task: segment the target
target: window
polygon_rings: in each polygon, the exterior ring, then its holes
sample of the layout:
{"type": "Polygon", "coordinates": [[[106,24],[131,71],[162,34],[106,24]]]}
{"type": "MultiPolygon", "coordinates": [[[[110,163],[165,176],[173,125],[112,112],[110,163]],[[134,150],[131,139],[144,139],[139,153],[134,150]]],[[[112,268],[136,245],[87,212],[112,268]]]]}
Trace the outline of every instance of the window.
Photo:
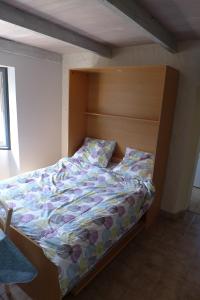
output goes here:
{"type": "Polygon", "coordinates": [[[10,141],[10,131],[9,112],[9,108],[8,89],[8,80],[7,69],[8,68],[0,67],[0,149],[3,149],[8,150],[11,148],[10,141]]]}

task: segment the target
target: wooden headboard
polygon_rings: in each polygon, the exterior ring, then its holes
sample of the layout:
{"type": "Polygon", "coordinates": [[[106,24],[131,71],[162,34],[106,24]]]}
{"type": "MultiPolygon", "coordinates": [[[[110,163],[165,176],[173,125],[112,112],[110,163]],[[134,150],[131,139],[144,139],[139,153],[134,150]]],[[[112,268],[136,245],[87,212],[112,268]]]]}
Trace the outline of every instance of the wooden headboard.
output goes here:
{"type": "MultiPolygon", "coordinates": [[[[82,69],[70,70],[69,95],[69,116],[68,149],[68,156],[72,155],[80,146],[86,136],[117,141],[117,146],[114,157],[120,159],[123,157],[126,147],[130,147],[149,152],[155,153],[154,183],[156,187],[156,199],[153,206],[156,214],[160,208],[160,202],[165,176],[170,140],[177,89],[178,77],[178,72],[173,68],[166,66],[143,66],[141,67],[123,67],[92,69],[82,69]]],[[[154,217],[154,213],[150,212],[149,223],[154,217]]]]}

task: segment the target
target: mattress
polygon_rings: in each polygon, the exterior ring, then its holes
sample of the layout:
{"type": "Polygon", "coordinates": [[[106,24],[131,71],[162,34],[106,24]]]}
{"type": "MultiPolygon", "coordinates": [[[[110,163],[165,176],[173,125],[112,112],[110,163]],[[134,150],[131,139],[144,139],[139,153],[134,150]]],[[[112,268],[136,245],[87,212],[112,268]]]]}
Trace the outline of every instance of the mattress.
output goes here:
{"type": "Polygon", "coordinates": [[[52,166],[31,172],[0,182],[0,199],[6,202],[13,210],[12,225],[39,244],[46,256],[58,267],[60,287],[63,295],[67,293],[89,270],[93,268],[100,258],[105,255],[107,250],[129,230],[130,230],[149,208],[153,200],[154,190],[150,180],[142,180],[138,178],[130,178],[117,174],[110,168],[101,168],[87,164],[78,164],[71,158],[64,158],[52,166]]]}

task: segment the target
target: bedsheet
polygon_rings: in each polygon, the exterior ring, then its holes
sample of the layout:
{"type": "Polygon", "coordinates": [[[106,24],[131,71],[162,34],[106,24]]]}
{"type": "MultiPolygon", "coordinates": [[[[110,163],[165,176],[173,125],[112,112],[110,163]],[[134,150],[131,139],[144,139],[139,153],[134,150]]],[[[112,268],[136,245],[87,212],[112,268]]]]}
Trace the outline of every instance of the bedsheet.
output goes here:
{"type": "Polygon", "coordinates": [[[45,255],[58,267],[60,287],[63,295],[67,293],[96,263],[116,241],[136,223],[151,205],[154,193],[154,189],[150,180],[142,180],[138,178],[130,178],[124,177],[115,173],[110,169],[96,167],[83,163],[72,158],[63,158],[54,165],[5,180],[0,182],[0,199],[6,202],[13,210],[12,225],[20,230],[39,244],[42,248],[45,255]]]}

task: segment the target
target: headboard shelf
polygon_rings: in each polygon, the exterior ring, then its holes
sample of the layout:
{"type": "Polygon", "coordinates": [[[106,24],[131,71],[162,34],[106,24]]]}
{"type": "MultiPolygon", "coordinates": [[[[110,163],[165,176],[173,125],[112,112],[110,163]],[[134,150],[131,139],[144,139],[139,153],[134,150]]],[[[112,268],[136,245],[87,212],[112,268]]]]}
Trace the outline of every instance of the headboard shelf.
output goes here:
{"type": "Polygon", "coordinates": [[[155,163],[153,179],[156,189],[156,195],[152,207],[147,215],[147,222],[151,223],[160,208],[160,204],[165,177],[173,119],[178,81],[178,72],[173,68],[166,66],[138,66],[134,67],[120,67],[89,69],[76,69],[70,70],[69,95],[69,117],[68,140],[68,155],[71,156],[80,146],[87,135],[95,138],[116,140],[117,145],[114,157],[119,160],[123,157],[126,147],[130,147],[149,152],[155,153],[155,163]]]}
{"type": "Polygon", "coordinates": [[[159,121],[160,120],[155,120],[147,119],[139,118],[130,116],[118,115],[105,114],[99,113],[89,112],[85,112],[85,115],[88,116],[100,117],[111,118],[116,118],[127,119],[131,119],[137,121],[142,121],[144,122],[157,123],[158,125],[159,121]]]}

